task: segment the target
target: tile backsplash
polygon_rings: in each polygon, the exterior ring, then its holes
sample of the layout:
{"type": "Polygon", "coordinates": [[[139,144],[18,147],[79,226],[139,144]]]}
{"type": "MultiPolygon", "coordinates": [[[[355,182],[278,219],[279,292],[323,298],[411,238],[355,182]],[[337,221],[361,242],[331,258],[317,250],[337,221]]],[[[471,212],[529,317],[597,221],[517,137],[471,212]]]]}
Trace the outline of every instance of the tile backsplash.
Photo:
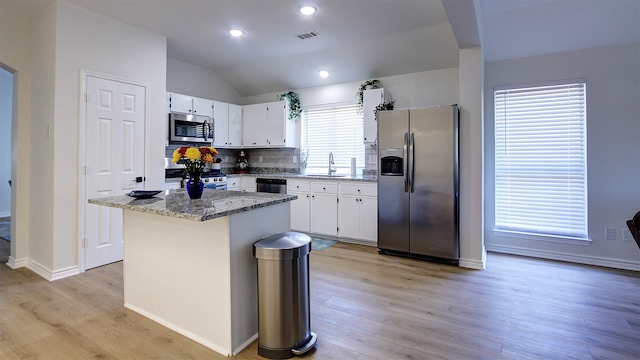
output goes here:
{"type": "MultiPolygon", "coordinates": [[[[248,162],[251,173],[299,173],[299,148],[256,149],[242,149],[248,162]]],[[[218,157],[222,159],[221,168],[224,173],[231,174],[235,172],[235,165],[240,153],[241,149],[225,149],[217,148],[218,152],[218,157]]],[[[377,163],[368,161],[377,159],[377,146],[365,145],[365,167],[362,174],[375,175],[377,171],[377,163]]],[[[171,158],[174,151],[182,145],[172,145],[165,147],[165,156],[171,158]]]]}
{"type": "MultiPolygon", "coordinates": [[[[217,148],[218,152],[218,157],[222,159],[221,167],[222,171],[228,174],[235,172],[235,166],[241,150],[245,152],[245,156],[249,165],[250,172],[255,173],[299,173],[298,157],[300,149],[294,148],[264,149],[225,149],[217,148]],[[297,158],[294,163],[294,156],[297,158]]],[[[172,144],[165,148],[165,157],[171,158],[175,150],[181,146],[172,144]]]]}

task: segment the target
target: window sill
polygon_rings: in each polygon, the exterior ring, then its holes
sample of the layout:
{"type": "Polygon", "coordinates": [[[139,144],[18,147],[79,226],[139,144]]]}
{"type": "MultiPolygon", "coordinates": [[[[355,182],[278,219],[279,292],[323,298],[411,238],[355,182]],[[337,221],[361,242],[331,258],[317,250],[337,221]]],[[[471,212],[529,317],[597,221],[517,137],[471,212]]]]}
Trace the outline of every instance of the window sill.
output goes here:
{"type": "Polygon", "coordinates": [[[537,241],[544,241],[576,245],[587,246],[591,244],[592,240],[588,238],[577,238],[575,237],[563,236],[543,235],[523,232],[511,231],[505,230],[493,229],[493,235],[500,237],[505,237],[537,241]]]}

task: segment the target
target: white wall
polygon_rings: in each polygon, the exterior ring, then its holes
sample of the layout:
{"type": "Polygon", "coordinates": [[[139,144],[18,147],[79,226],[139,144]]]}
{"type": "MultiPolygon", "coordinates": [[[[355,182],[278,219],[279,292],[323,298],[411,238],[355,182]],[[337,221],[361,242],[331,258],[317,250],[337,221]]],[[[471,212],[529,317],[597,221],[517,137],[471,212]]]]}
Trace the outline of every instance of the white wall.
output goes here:
{"type": "Polygon", "coordinates": [[[165,107],[166,72],[166,38],[97,14],[64,2],[58,2],[57,7],[55,48],[55,82],[54,131],[53,162],[41,166],[53,169],[53,187],[52,191],[53,211],[42,215],[53,220],[54,226],[53,233],[41,241],[54,243],[51,269],[54,273],[79,266],[79,192],[80,187],[79,168],[80,150],[79,137],[81,85],[81,69],[130,80],[148,85],[148,118],[150,122],[147,148],[149,158],[146,188],[162,188],[164,181],[164,137],[166,124],[165,107]]]}
{"type": "MultiPolygon", "coordinates": [[[[386,89],[396,101],[396,108],[461,104],[460,133],[460,195],[461,216],[460,227],[460,264],[465,267],[479,269],[485,268],[485,250],[483,242],[483,209],[482,178],[483,174],[482,153],[483,142],[482,109],[482,101],[483,61],[480,47],[460,50],[460,68],[454,68],[422,72],[379,78],[386,89]]],[[[335,103],[356,102],[355,94],[362,81],[295,90],[299,94],[302,107],[335,103]]],[[[262,95],[242,98],[242,104],[260,103],[274,101],[279,93],[272,93],[262,95]]]]}
{"type": "MultiPolygon", "coordinates": [[[[54,133],[48,137],[50,127],[55,133],[55,65],[56,43],[56,24],[57,8],[55,3],[51,3],[36,15],[33,21],[33,36],[30,42],[32,55],[32,88],[31,109],[32,118],[30,131],[31,137],[31,156],[29,161],[31,174],[37,174],[38,179],[47,179],[47,181],[34,181],[30,184],[29,215],[30,234],[28,248],[29,267],[37,270],[53,268],[53,221],[54,205],[53,201],[54,183],[54,133]]],[[[61,212],[70,214],[64,207],[61,212]]],[[[72,254],[76,253],[75,249],[72,254]]]]}
{"type": "Polygon", "coordinates": [[[30,134],[31,112],[31,74],[32,56],[31,52],[32,20],[25,14],[12,9],[7,9],[0,1],[0,62],[15,75],[13,107],[12,132],[13,141],[11,151],[12,186],[11,209],[13,225],[12,229],[11,256],[8,264],[13,267],[23,266],[23,260],[27,258],[30,234],[30,223],[34,220],[29,217],[29,209],[31,182],[30,170],[31,146],[30,134]]]}
{"type": "Polygon", "coordinates": [[[177,60],[169,58],[167,61],[167,92],[171,92],[236,104],[241,100],[240,94],[215,72],[177,60]]]}
{"type": "Polygon", "coordinates": [[[460,176],[459,198],[460,214],[459,224],[460,238],[460,266],[477,269],[485,269],[486,252],[483,239],[484,203],[483,182],[484,178],[483,153],[484,149],[483,138],[483,116],[482,111],[484,64],[481,47],[471,47],[460,50],[460,103],[460,132],[459,136],[460,148],[460,176]]]}
{"type": "Polygon", "coordinates": [[[10,216],[11,212],[10,196],[11,194],[8,181],[11,179],[11,135],[12,115],[13,93],[13,75],[8,71],[0,68],[0,217],[5,217],[10,216]]]}
{"type": "Polygon", "coordinates": [[[485,188],[485,239],[488,249],[492,250],[607,266],[640,270],[640,251],[634,241],[622,242],[622,231],[627,229],[625,222],[640,210],[640,89],[640,44],[630,44],[561,53],[515,60],[487,63],[485,71],[485,127],[486,131],[485,142],[486,183],[485,188]],[[578,78],[587,78],[587,149],[588,193],[588,233],[593,243],[587,246],[520,239],[494,235],[492,231],[494,223],[494,142],[493,87],[500,85],[529,83],[578,78]],[[604,226],[617,228],[617,240],[604,240],[604,226]]]}
{"type": "MultiPolygon", "coordinates": [[[[388,77],[379,77],[384,87],[396,101],[396,108],[444,105],[451,105],[458,102],[458,68],[447,69],[421,72],[388,77]]],[[[326,104],[350,102],[354,104],[357,100],[356,93],[361,83],[368,79],[363,79],[362,81],[293,90],[299,94],[302,107],[326,104]]],[[[277,100],[276,96],[282,92],[242,98],[241,104],[263,103],[277,100]]]]}

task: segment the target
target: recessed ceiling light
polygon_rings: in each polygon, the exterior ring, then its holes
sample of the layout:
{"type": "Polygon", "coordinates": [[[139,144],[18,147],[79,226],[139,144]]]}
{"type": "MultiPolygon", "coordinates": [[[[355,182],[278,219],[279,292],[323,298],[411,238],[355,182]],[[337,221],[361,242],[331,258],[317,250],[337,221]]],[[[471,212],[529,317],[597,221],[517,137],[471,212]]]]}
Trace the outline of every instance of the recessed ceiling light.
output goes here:
{"type": "Polygon", "coordinates": [[[305,15],[309,15],[314,14],[317,10],[315,7],[311,6],[304,6],[300,8],[300,12],[305,15]]]}
{"type": "Polygon", "coordinates": [[[320,70],[318,74],[323,78],[327,78],[329,76],[329,72],[325,70],[320,70]]]}
{"type": "Polygon", "coordinates": [[[242,30],[238,29],[233,29],[229,31],[229,34],[233,36],[234,37],[238,37],[243,35],[245,33],[242,30]]]}

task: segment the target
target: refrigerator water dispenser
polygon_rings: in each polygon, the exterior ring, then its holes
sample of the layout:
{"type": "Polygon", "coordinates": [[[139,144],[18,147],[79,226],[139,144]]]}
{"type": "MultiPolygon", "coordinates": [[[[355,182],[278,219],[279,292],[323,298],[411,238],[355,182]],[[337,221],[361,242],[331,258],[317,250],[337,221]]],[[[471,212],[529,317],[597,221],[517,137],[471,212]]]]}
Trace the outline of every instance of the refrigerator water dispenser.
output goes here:
{"type": "Polygon", "coordinates": [[[380,162],[380,175],[385,176],[404,176],[404,170],[403,149],[381,149],[380,152],[381,157],[380,162]]]}

